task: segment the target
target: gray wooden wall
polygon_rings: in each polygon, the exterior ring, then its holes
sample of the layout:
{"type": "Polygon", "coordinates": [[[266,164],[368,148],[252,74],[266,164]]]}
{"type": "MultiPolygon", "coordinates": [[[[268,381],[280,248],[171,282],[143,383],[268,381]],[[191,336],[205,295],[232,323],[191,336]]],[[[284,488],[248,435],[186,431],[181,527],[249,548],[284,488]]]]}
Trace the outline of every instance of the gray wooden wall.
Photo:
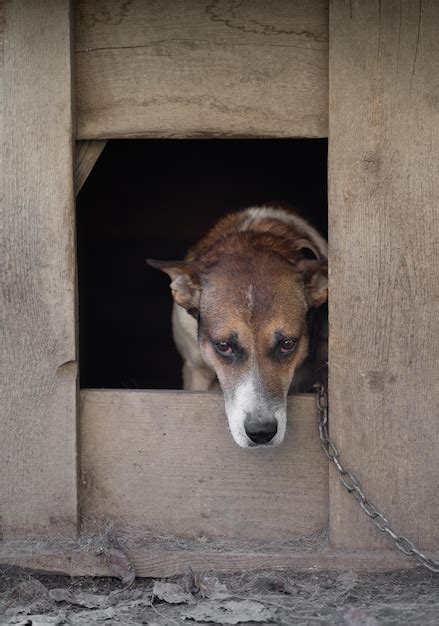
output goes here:
{"type": "Polygon", "coordinates": [[[76,7],[77,122],[79,139],[142,137],[260,137],[321,137],[327,135],[328,98],[328,13],[327,0],[255,0],[238,3],[228,1],[212,2],[196,0],[133,0],[126,6],[117,1],[78,0],[76,7]]]}
{"type": "MultiPolygon", "coordinates": [[[[439,547],[439,342],[438,308],[439,168],[439,3],[434,0],[413,3],[399,0],[358,2],[335,0],[330,5],[329,195],[330,279],[330,381],[331,431],[338,443],[344,460],[358,475],[372,501],[384,512],[397,531],[419,542],[425,549],[439,547]]],[[[330,483],[330,526],[333,545],[340,548],[381,548],[387,543],[340,485],[332,472],[330,483]]]]}
{"type": "MultiPolygon", "coordinates": [[[[385,512],[397,530],[433,549],[439,543],[438,318],[438,242],[439,62],[437,2],[334,0],[330,3],[329,38],[329,132],[328,125],[328,6],[324,0],[240,3],[233,11],[230,2],[155,2],[77,1],[76,10],[75,64],[72,59],[69,0],[4,2],[3,131],[5,262],[3,270],[3,397],[6,410],[1,423],[0,485],[2,496],[2,525],[4,537],[22,534],[74,534],[77,528],[76,372],[74,211],[72,146],[75,135],[72,100],[76,92],[78,138],[232,136],[329,137],[330,305],[330,382],[331,430],[346,464],[357,473],[371,499],[385,512]],[[72,69],[76,65],[77,86],[73,90],[72,69]]],[[[329,501],[330,539],[335,548],[382,548],[383,540],[331,473],[329,501]]],[[[100,471],[106,464],[89,446],[83,459],[100,471]]],[[[99,430],[102,406],[93,418],[99,430]]],[[[83,427],[93,438],[91,421],[83,427]]],[[[121,419],[125,407],[117,400],[121,419]]]]}
{"type": "Polygon", "coordinates": [[[4,59],[1,90],[4,98],[2,146],[3,178],[2,219],[4,256],[2,260],[2,418],[0,422],[0,476],[1,524],[3,537],[34,534],[71,535],[77,531],[77,458],[76,435],[77,375],[75,319],[76,315],[76,275],[74,229],[73,162],[74,127],[73,123],[72,44],[71,20],[69,0],[14,0],[3,5],[4,23],[4,59]]]}

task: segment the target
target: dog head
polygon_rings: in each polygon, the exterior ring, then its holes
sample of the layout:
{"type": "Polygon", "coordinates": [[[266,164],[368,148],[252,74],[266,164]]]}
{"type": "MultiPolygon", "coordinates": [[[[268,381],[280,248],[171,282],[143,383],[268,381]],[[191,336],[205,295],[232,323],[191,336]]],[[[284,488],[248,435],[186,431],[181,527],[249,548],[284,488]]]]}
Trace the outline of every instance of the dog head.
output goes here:
{"type": "Polygon", "coordinates": [[[307,240],[298,240],[289,252],[288,258],[264,247],[248,252],[242,244],[229,247],[228,252],[203,261],[175,262],[149,262],[167,273],[172,278],[171,289],[175,301],[198,320],[198,335],[200,351],[205,361],[216,373],[224,394],[226,413],[233,438],[240,447],[254,447],[260,445],[278,445],[283,441],[286,428],[286,413],[287,395],[296,370],[304,361],[308,353],[307,313],[310,308],[320,306],[327,298],[327,262],[319,258],[314,246],[307,240]]]}

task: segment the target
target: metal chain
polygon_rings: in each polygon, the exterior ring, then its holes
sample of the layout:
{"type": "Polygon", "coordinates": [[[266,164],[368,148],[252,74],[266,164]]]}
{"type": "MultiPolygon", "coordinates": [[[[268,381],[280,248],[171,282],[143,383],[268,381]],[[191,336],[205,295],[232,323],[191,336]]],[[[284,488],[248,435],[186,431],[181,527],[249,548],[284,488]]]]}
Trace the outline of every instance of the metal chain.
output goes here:
{"type": "Polygon", "coordinates": [[[403,553],[414,558],[422,565],[433,572],[439,573],[439,563],[421,552],[416,547],[409,539],[394,532],[385,516],[380,512],[364,494],[361,487],[353,474],[341,464],[337,448],[329,436],[328,423],[328,405],[325,387],[322,382],[313,386],[316,391],[316,401],[318,416],[318,425],[321,444],[324,452],[328,458],[335,466],[338,472],[338,476],[341,482],[348,492],[355,497],[361,508],[368,516],[379,530],[392,538],[396,547],[403,553]]]}

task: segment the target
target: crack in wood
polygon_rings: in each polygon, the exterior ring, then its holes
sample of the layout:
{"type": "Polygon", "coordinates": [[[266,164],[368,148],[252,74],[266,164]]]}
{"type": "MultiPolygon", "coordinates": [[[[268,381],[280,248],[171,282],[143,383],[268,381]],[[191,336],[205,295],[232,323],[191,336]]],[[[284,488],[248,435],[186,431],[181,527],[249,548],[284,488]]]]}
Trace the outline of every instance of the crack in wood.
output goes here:
{"type": "Polygon", "coordinates": [[[293,35],[306,38],[318,42],[328,42],[328,38],[322,34],[317,34],[305,29],[299,30],[279,28],[273,25],[263,24],[255,18],[241,18],[242,22],[244,19],[253,26],[247,26],[241,23],[235,21],[240,19],[236,14],[236,10],[242,7],[243,3],[231,2],[229,10],[232,17],[229,19],[220,16],[215,10],[219,3],[219,0],[214,0],[206,6],[205,13],[211,21],[223,23],[229,28],[235,29],[245,33],[261,34],[265,36],[280,35],[293,35]]]}

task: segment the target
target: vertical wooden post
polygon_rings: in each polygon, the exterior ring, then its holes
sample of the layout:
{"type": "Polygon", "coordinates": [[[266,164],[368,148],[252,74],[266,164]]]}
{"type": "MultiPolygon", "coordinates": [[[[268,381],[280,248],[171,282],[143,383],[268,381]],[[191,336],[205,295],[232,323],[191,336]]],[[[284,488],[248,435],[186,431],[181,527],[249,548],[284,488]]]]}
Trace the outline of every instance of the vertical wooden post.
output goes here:
{"type": "Polygon", "coordinates": [[[1,377],[3,413],[0,429],[0,479],[2,531],[4,537],[28,534],[71,535],[77,532],[77,376],[75,323],[76,287],[73,174],[72,53],[71,9],[69,0],[9,0],[5,7],[3,86],[4,108],[2,141],[3,185],[2,219],[5,250],[2,283],[2,331],[3,369],[1,377]]]}
{"type": "MultiPolygon", "coordinates": [[[[392,0],[333,0],[330,4],[330,108],[329,121],[330,250],[330,379],[331,433],[338,444],[343,461],[354,470],[372,501],[384,512],[397,531],[415,540],[425,549],[439,546],[439,438],[438,333],[439,79],[439,4],[434,0],[411,2],[392,0]]],[[[332,475],[330,491],[330,534],[333,546],[341,548],[378,548],[389,545],[332,475]]]]}

